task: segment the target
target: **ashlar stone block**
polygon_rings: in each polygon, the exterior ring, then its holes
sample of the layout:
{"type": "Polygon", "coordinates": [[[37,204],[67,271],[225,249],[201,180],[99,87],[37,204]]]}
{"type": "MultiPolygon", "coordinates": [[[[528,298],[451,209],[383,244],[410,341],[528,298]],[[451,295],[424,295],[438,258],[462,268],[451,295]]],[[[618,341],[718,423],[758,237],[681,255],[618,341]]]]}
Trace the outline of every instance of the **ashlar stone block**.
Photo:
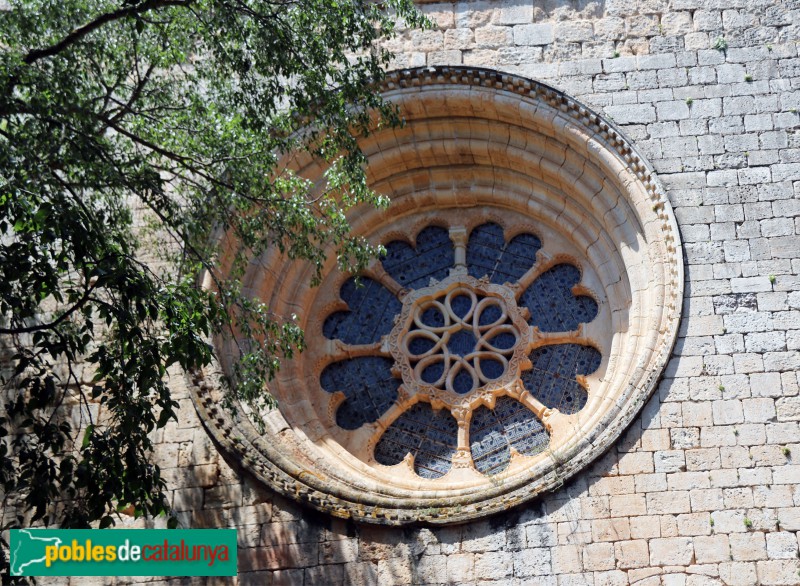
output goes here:
{"type": "Polygon", "coordinates": [[[665,538],[653,539],[649,541],[650,555],[650,563],[654,565],[669,566],[684,566],[690,564],[694,556],[694,547],[691,539],[686,537],[677,537],[673,538],[665,538]]]}

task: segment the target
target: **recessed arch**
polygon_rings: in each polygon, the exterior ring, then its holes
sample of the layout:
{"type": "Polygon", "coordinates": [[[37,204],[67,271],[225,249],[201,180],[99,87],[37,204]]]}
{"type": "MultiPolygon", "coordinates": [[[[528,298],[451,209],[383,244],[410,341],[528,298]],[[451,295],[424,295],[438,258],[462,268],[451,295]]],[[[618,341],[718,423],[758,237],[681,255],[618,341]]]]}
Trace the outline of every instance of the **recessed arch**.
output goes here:
{"type": "MultiPolygon", "coordinates": [[[[375,243],[406,242],[399,254],[413,254],[415,238],[432,226],[446,230],[455,252],[448,272],[397,283],[378,259],[366,274],[401,302],[390,332],[372,345],[353,346],[326,334],[325,321],[345,308],[340,292],[346,280],[329,260],[321,288],[308,287],[313,268],[273,254],[251,263],[245,285],[278,312],[297,314],[310,342],[309,350],[285,365],[272,385],[280,408],[264,414],[267,428],[262,435],[241,410],[238,420],[219,410],[220,388],[199,372],[192,388],[198,410],[219,443],[273,489],[335,515],[384,524],[460,522],[512,507],[559,485],[609,448],[651,395],[671,353],[677,333],[683,290],[682,249],[673,212],[648,164],[616,128],[586,106],[547,85],[513,75],[463,66],[391,72],[384,83],[384,95],[398,105],[407,122],[403,128],[379,130],[359,143],[369,161],[369,183],[392,200],[389,209],[357,208],[348,216],[355,231],[375,243]],[[399,384],[395,401],[362,420],[350,413],[346,430],[337,424],[337,412],[355,395],[320,388],[322,371],[355,356],[375,355],[394,362],[393,372],[399,384]],[[424,303],[433,303],[453,290],[465,291],[478,302],[496,306],[514,340],[497,358],[487,352],[480,324],[467,336],[467,324],[454,324],[452,332],[414,330],[413,312],[424,303]],[[499,225],[506,246],[518,235],[539,240],[531,265],[506,272],[519,281],[497,283],[468,273],[466,254],[469,235],[479,226],[499,225]],[[547,328],[535,327],[529,311],[547,311],[547,304],[523,304],[520,299],[547,271],[564,265],[565,298],[583,299],[574,321],[545,320],[547,328]],[[413,375],[413,361],[403,353],[410,337],[432,341],[418,352],[442,352],[441,358],[421,358],[453,369],[452,377],[479,372],[467,383],[432,385],[413,375]],[[423,413],[435,413],[437,422],[443,409],[457,422],[456,444],[438,438],[436,428],[410,434],[423,413]],[[584,370],[566,373],[539,364],[536,377],[530,374],[544,347],[556,347],[584,370]],[[505,420],[510,434],[528,420],[535,432],[502,444],[502,461],[488,463],[486,452],[505,420]],[[563,394],[550,378],[546,402],[529,388],[543,376],[569,379],[563,394]],[[471,423],[473,412],[481,415],[480,457],[472,452],[471,423]],[[435,445],[452,446],[447,465],[436,460],[435,445]],[[403,459],[396,449],[404,441],[418,441],[403,459]],[[448,350],[450,336],[464,338],[448,350]],[[559,331],[558,323],[569,324],[569,331],[559,331]]],[[[316,160],[300,158],[295,171],[316,182],[325,170],[316,160]]],[[[230,368],[231,353],[218,344],[222,368],[230,368]]],[[[356,366],[342,367],[352,379],[356,366]]],[[[228,255],[236,254],[235,243],[228,243],[228,255]]]]}

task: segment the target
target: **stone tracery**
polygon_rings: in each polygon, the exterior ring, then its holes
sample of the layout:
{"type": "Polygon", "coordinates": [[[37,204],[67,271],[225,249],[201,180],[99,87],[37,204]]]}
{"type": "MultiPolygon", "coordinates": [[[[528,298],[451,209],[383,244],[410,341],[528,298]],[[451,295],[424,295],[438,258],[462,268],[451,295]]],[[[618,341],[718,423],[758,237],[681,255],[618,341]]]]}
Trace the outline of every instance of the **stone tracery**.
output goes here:
{"type": "Polygon", "coordinates": [[[463,285],[435,299],[415,304],[411,311],[409,330],[402,335],[402,347],[413,366],[416,383],[429,385],[463,395],[501,377],[507,371],[509,358],[522,336],[509,317],[499,298],[481,296],[467,286],[463,285]]]}
{"type": "Polygon", "coordinates": [[[416,474],[429,480],[443,477],[450,469],[450,460],[457,450],[480,472],[493,475],[507,469],[513,453],[534,456],[549,446],[550,425],[545,421],[552,408],[569,415],[579,412],[587,401],[586,385],[576,377],[593,373],[600,367],[601,353],[581,337],[580,327],[596,318],[599,306],[591,296],[573,294],[581,273],[573,264],[559,263],[545,271],[536,253],[543,247],[540,237],[526,231],[506,240],[502,226],[492,221],[468,229],[461,225],[423,227],[416,239],[416,249],[396,240],[385,245],[390,254],[382,260],[384,284],[366,278],[365,291],[356,294],[349,279],[340,291],[352,312],[337,310],[324,324],[349,322],[352,314],[372,316],[343,331],[342,343],[352,340],[378,342],[372,321],[381,320],[383,333],[394,322],[388,343],[398,377],[391,381],[384,345],[372,347],[373,356],[350,357],[328,365],[319,378],[324,391],[342,393],[346,400],[334,399],[336,425],[350,431],[377,420],[401,397],[397,387],[402,383],[405,400],[384,423],[373,431],[374,455],[367,454],[367,461],[396,466],[410,454],[416,474]],[[392,278],[413,289],[401,289],[402,307],[386,301],[392,278]],[[457,254],[462,244],[449,241],[469,232],[465,254],[457,254]],[[535,278],[523,289],[517,281],[532,270],[535,278]],[[454,415],[452,420],[418,400],[434,404],[454,415]],[[542,337],[541,331],[556,331],[558,343],[552,340],[542,337]],[[519,402],[522,387],[528,391],[528,407],[519,402]],[[457,439],[453,425],[470,430],[457,439]],[[517,306],[517,297],[535,310],[517,306]]]}

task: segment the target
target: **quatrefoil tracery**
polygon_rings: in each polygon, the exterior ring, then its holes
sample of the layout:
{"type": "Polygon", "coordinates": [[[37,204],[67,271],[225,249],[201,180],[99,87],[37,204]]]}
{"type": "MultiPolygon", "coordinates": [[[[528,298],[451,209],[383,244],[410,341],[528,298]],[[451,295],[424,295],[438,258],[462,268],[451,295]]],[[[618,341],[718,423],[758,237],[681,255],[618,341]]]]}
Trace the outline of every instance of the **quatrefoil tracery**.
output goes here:
{"type": "Polygon", "coordinates": [[[466,286],[461,286],[437,298],[416,303],[411,312],[412,326],[403,338],[402,346],[413,366],[416,382],[464,395],[502,377],[508,370],[509,360],[522,336],[512,321],[502,299],[484,295],[466,286]]]}

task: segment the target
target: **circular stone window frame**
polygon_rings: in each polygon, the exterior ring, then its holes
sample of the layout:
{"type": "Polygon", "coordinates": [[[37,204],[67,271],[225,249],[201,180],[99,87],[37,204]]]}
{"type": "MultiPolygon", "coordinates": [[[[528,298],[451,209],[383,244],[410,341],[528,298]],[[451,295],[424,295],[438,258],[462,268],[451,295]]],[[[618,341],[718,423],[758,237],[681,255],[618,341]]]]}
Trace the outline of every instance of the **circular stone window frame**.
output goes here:
{"type": "MultiPolygon", "coordinates": [[[[528,230],[564,253],[550,256],[553,264],[562,259],[594,277],[579,287],[596,297],[612,326],[613,340],[595,344],[602,352],[602,365],[593,376],[605,392],[590,384],[589,402],[571,424],[576,434],[522,466],[513,466],[496,477],[441,482],[398,475],[398,481],[345,449],[366,439],[355,430],[344,441],[331,427],[337,401],[320,407],[310,389],[320,396],[319,375],[333,353],[342,351],[341,342],[322,338],[322,322],[333,310],[346,308],[337,295],[346,276],[335,274],[335,260],[328,260],[323,287],[309,288],[312,268],[271,253],[253,261],[244,280],[246,288],[280,315],[297,315],[313,350],[283,365],[271,388],[281,407],[263,414],[265,429],[260,433],[241,406],[233,413],[222,408],[223,389],[210,368],[193,374],[189,390],[206,429],[229,455],[279,493],[338,517],[388,525],[458,523],[509,509],[561,485],[613,446],[653,393],[668,362],[677,337],[684,287],[682,248],[675,215],[651,167],[619,129],[591,109],[551,86],[512,74],[469,67],[436,67],[389,72],[382,86],[384,97],[396,103],[407,121],[405,128],[380,130],[359,142],[369,162],[369,185],[392,198],[389,210],[360,207],[347,216],[355,232],[384,243],[396,238],[409,240],[409,233],[391,229],[394,220],[416,216],[420,231],[441,209],[469,210],[473,226],[490,220],[502,224],[507,238],[528,230]],[[521,221],[509,226],[509,211],[517,214],[521,221]]],[[[293,170],[321,184],[325,168],[308,156],[292,160],[293,170]]],[[[222,235],[220,273],[225,274],[239,250],[234,240],[222,235]]],[[[229,368],[236,355],[230,342],[216,340],[221,369],[229,368]]]]}

